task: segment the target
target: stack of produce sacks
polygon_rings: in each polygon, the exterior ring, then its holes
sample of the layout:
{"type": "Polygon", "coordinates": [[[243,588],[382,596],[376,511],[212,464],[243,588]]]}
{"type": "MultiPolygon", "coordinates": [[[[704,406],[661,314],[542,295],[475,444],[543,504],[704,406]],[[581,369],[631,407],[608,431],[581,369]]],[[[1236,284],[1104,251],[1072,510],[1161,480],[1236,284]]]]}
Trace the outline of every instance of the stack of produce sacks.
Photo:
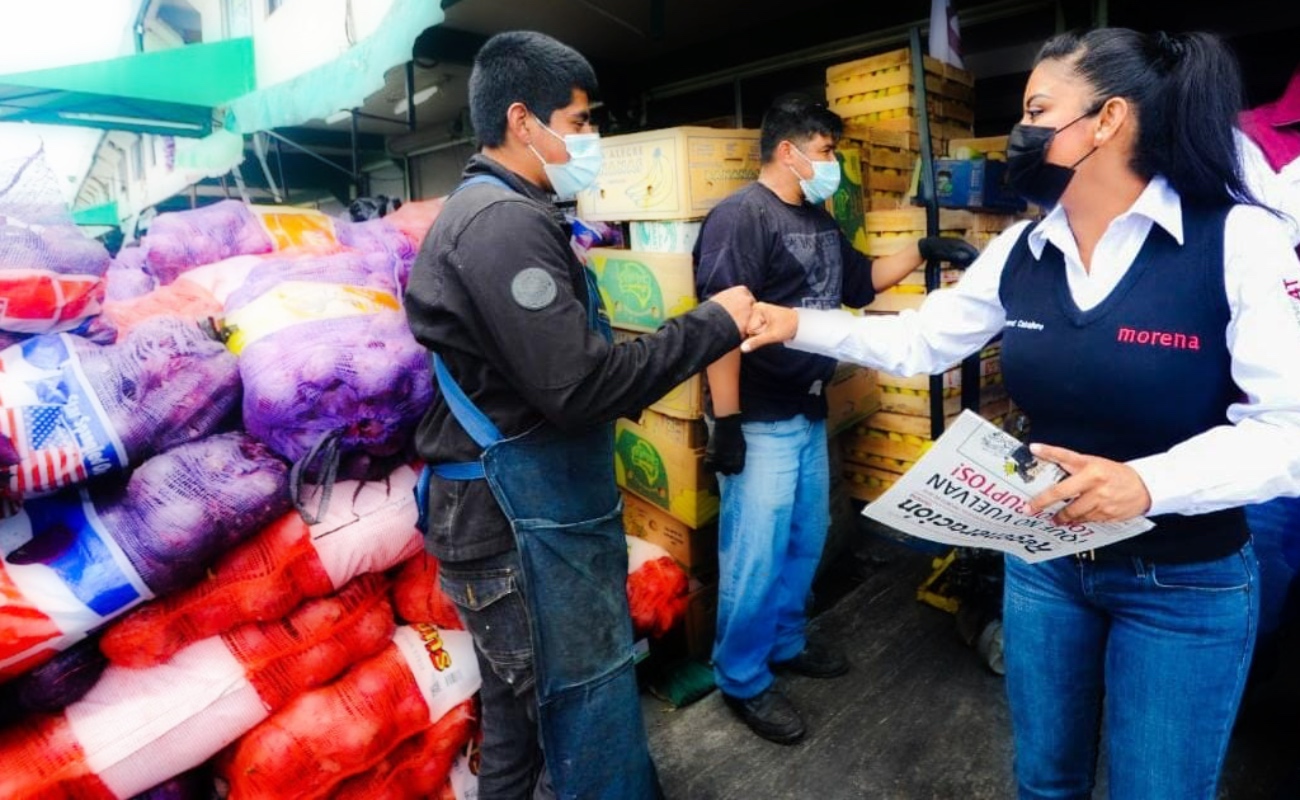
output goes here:
{"type": "MultiPolygon", "coordinates": [[[[0,516],[0,798],[210,797],[218,779],[234,797],[473,797],[478,665],[454,607],[438,588],[437,562],[422,552],[412,491],[417,468],[406,448],[432,391],[427,356],[406,327],[399,300],[412,262],[442,203],[410,203],[381,219],[349,224],[316,213],[228,204],[158,216],[142,241],[122,251],[110,270],[103,312],[83,319],[81,328],[112,337],[106,345],[72,334],[40,334],[0,353],[0,459],[5,491],[0,516]],[[309,514],[293,510],[294,487],[305,480],[321,483],[322,502],[309,514]]],[[[640,592],[647,598],[668,584],[662,581],[640,592]]]]}

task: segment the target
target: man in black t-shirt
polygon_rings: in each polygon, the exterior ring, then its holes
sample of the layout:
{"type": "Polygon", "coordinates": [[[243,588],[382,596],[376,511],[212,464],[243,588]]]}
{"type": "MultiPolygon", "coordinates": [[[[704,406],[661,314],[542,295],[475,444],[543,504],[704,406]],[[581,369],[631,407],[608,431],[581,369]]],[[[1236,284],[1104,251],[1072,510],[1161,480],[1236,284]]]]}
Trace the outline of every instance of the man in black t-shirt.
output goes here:
{"type": "MultiPolygon", "coordinates": [[[[807,601],[829,526],[829,480],[824,389],[836,366],[832,358],[769,347],[746,355],[734,350],[707,368],[712,424],[705,466],[719,472],[721,495],[718,628],[713,654],[716,680],[729,706],[760,736],[783,744],[798,741],[806,729],[796,709],[773,686],[773,668],[823,679],[847,672],[847,660],[827,643],[808,640],[805,634],[807,601]]],[[[843,129],[839,118],[823,106],[798,96],[779,99],[763,117],[761,136],[762,167],[758,181],[725,198],[706,218],[694,252],[698,293],[702,299],[733,286],[747,286],[759,301],[793,307],[828,309],[869,305],[878,291],[892,286],[930,257],[967,265],[978,252],[960,239],[931,237],[873,262],[854,249],[822,204],[836,190],[840,176],[834,149],[843,129]]]]}

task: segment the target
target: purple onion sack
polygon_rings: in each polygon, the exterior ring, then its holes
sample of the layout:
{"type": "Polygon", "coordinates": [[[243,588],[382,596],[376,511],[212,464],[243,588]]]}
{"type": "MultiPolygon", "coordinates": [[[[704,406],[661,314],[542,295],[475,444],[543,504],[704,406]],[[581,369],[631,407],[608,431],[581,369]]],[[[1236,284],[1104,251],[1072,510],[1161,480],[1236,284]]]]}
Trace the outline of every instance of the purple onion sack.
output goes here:
{"type": "Polygon", "coordinates": [[[157,279],[145,270],[145,251],[140,247],[132,247],[121,250],[113,260],[106,273],[106,299],[110,301],[120,301],[142,296],[157,288],[157,279]]]}
{"type": "Polygon", "coordinates": [[[190,269],[238,255],[250,255],[270,252],[273,248],[272,240],[255,215],[244,203],[236,200],[224,200],[215,204],[195,209],[161,214],[154,219],[141,243],[145,253],[145,269],[162,285],[168,284],[190,269]]]}
{"type": "Polygon", "coordinates": [[[0,725],[16,722],[22,715],[33,712],[55,713],[80,699],[96,684],[109,662],[99,649],[98,636],[92,636],[73,645],[34,669],[0,686],[0,725]]]}
{"type": "Polygon", "coordinates": [[[242,432],[227,432],[182,445],[150,459],[135,470],[124,486],[92,487],[90,493],[96,511],[111,536],[122,547],[132,565],[155,595],[163,595],[190,585],[204,574],[215,558],[290,510],[287,466],[266,447],[242,432]]]}
{"type": "Polygon", "coordinates": [[[240,385],[237,360],[224,345],[193,322],[172,317],[157,317],[139,323],[124,340],[106,348],[75,340],[74,348],[90,388],[100,402],[123,445],[130,463],[138,463],[154,454],[213,433],[238,404],[240,385]]]}
{"type": "Polygon", "coordinates": [[[392,258],[383,253],[344,253],[286,260],[258,272],[226,301],[227,321],[240,319],[240,309],[260,319],[275,315],[276,289],[289,282],[295,282],[294,296],[316,290],[323,296],[344,296],[355,286],[369,291],[375,300],[369,312],[303,321],[251,339],[240,351],[239,368],[244,387],[243,414],[245,429],[290,461],[299,462],[323,441],[335,436],[341,462],[360,456],[389,457],[403,451],[432,396],[428,353],[413,338],[398,300],[392,258]]]}
{"type": "Polygon", "coordinates": [[[373,219],[365,222],[349,222],[336,219],[334,223],[336,236],[340,244],[365,253],[386,253],[393,259],[396,283],[403,291],[417,253],[417,246],[405,233],[383,219],[373,219]]]}

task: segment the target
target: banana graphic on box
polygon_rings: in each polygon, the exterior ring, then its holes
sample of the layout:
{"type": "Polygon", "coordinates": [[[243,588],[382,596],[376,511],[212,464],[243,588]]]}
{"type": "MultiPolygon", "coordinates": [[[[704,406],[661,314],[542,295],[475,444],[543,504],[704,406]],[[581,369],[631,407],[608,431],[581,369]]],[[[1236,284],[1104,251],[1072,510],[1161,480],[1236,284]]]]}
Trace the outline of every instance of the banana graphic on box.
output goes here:
{"type": "Polygon", "coordinates": [[[630,200],[640,208],[648,208],[661,204],[672,195],[673,170],[661,148],[656,147],[653,152],[647,172],[635,181],[625,191],[630,200]]]}

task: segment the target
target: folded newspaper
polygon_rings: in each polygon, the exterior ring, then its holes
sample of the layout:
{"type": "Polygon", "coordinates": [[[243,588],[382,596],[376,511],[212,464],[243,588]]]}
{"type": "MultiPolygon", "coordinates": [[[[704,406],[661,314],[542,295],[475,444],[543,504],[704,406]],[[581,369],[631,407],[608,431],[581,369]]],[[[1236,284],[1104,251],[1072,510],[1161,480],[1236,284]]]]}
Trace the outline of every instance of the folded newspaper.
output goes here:
{"type": "Polygon", "coordinates": [[[1002,550],[1031,563],[1099,548],[1152,529],[1153,523],[1142,517],[1120,522],[1056,525],[1051,518],[1067,501],[1031,515],[1025,510],[1028,501],[1067,476],[1058,465],[1034,458],[1026,445],[974,413],[966,409],[915,465],[865,510],[863,515],[914,537],[955,546],[1002,550]]]}

